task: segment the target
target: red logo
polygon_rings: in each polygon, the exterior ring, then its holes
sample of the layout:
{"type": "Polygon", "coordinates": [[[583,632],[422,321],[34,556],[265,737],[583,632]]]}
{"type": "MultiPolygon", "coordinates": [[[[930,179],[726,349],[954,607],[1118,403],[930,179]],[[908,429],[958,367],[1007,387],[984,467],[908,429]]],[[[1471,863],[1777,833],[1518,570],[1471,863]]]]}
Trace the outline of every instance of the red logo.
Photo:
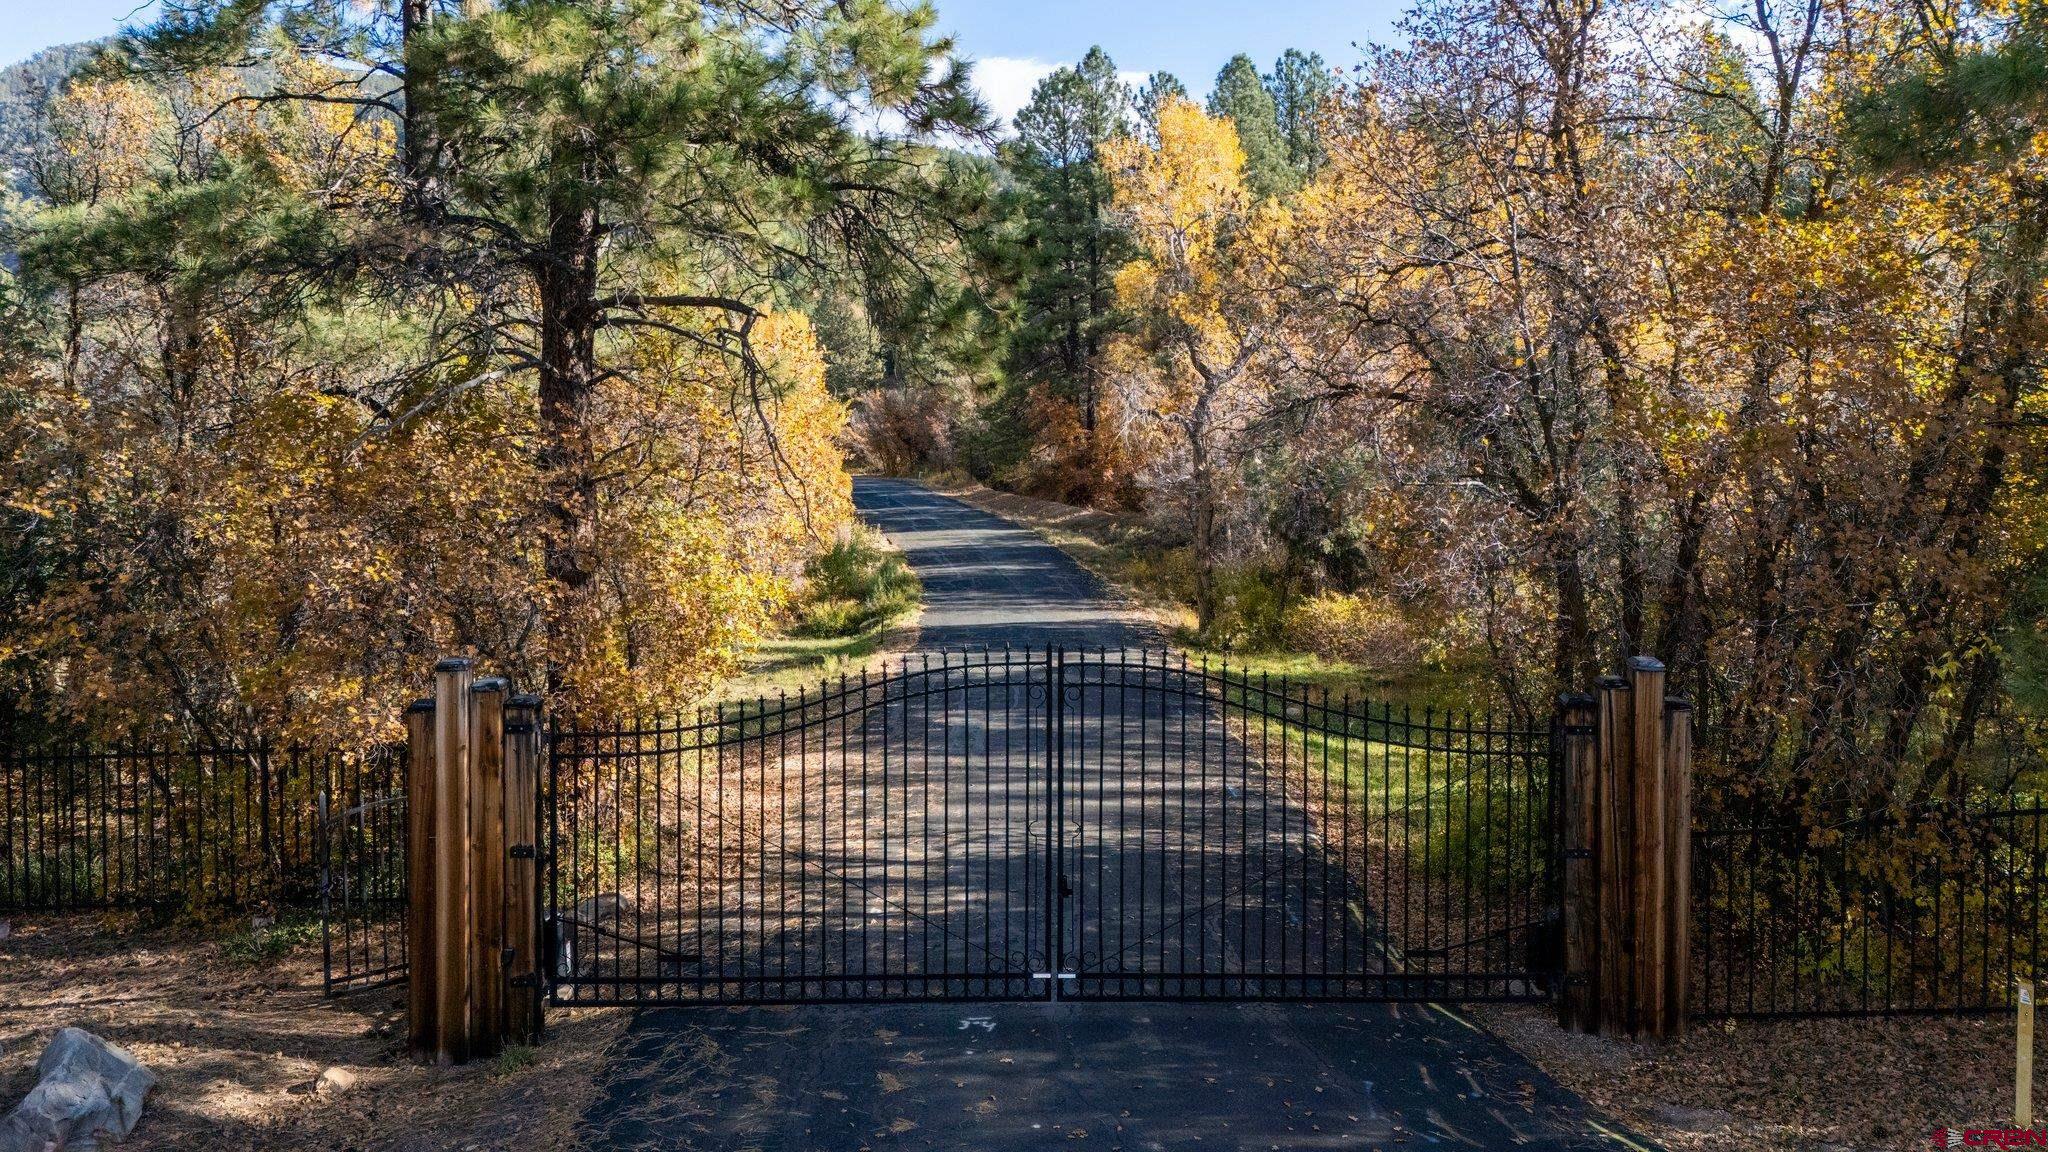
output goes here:
{"type": "Polygon", "coordinates": [[[2048,1129],[2015,1128],[1996,1128],[1936,1129],[1932,1137],[1933,1147],[1942,1150],[1963,1147],[1975,1147],[2005,1149],[2037,1147],[2048,1148],[2048,1129]]]}

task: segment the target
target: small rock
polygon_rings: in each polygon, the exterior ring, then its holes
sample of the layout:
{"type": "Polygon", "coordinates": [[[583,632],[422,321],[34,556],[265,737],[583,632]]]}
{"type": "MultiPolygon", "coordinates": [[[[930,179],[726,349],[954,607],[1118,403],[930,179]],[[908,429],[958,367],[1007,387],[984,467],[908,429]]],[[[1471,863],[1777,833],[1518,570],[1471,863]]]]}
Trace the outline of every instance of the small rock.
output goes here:
{"type": "Polygon", "coordinates": [[[357,1078],[354,1073],[337,1066],[331,1066],[324,1070],[315,1081],[314,1087],[317,1094],[332,1096],[345,1094],[355,1086],[357,1078]]]}
{"type": "Polygon", "coordinates": [[[8,940],[11,936],[11,926],[9,920],[5,918],[0,918],[0,941],[8,940]]]}
{"type": "Polygon", "coordinates": [[[262,930],[274,925],[274,916],[257,914],[251,917],[250,926],[252,930],[262,930]]]}

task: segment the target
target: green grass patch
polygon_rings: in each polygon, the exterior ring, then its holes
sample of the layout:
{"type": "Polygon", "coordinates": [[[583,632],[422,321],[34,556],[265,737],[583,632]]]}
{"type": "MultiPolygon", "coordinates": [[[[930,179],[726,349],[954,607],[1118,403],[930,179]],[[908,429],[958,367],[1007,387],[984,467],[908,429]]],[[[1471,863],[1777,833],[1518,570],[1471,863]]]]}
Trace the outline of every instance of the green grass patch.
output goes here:
{"type": "Polygon", "coordinates": [[[888,549],[877,533],[863,527],[807,563],[804,595],[795,608],[787,633],[794,638],[824,640],[852,638],[911,611],[921,600],[922,586],[900,553],[888,549]]]}
{"type": "Polygon", "coordinates": [[[890,549],[881,534],[858,526],[849,537],[814,558],[807,566],[803,593],[789,609],[780,633],[763,638],[754,647],[741,674],[728,681],[713,697],[714,702],[770,697],[816,687],[819,682],[858,671],[889,643],[892,632],[913,618],[922,605],[922,586],[900,553],[890,549]]]}
{"type": "Polygon", "coordinates": [[[250,966],[268,963],[319,939],[320,923],[318,918],[308,913],[295,911],[282,914],[271,924],[263,927],[245,926],[220,939],[221,954],[231,962],[250,966]]]}
{"type": "Polygon", "coordinates": [[[525,1045],[513,1044],[502,1049],[492,1061],[491,1067],[493,1075],[502,1077],[514,1074],[537,1063],[538,1055],[533,1048],[525,1045]]]}
{"type": "Polygon", "coordinates": [[[1418,710],[1427,707],[1481,712],[1500,703],[1491,698],[1486,681],[1478,670],[1458,670],[1428,667],[1393,678],[1362,665],[1312,654],[1285,650],[1227,651],[1196,642],[1183,645],[1191,661],[1205,660],[1213,672],[1227,667],[1233,679],[1241,672],[1277,693],[1284,687],[1289,695],[1299,697],[1305,690],[1319,705],[1326,693],[1334,709],[1347,694],[1355,706],[1390,704],[1398,711],[1404,705],[1418,710]]]}

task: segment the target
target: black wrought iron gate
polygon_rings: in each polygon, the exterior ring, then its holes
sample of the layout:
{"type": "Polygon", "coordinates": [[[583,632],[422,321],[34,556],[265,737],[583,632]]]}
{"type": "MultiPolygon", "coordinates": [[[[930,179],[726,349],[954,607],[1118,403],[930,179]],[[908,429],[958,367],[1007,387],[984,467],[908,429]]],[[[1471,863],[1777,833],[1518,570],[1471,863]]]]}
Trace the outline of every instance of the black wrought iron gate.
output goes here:
{"type": "Polygon", "coordinates": [[[552,926],[556,1003],[748,1003],[961,999],[1467,999],[1539,997],[1547,993],[1555,902],[1550,732],[1481,716],[1356,702],[1159,653],[1047,651],[939,654],[788,695],[616,728],[553,726],[546,793],[546,922],[552,926]]]}

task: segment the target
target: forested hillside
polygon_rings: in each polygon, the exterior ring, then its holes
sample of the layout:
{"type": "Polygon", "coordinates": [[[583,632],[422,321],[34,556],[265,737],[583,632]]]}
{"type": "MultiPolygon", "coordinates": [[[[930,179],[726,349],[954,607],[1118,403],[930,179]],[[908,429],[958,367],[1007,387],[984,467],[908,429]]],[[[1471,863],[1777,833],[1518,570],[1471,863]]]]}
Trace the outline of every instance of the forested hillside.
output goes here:
{"type": "Polygon", "coordinates": [[[467,649],[596,713],[687,700],[727,672],[849,520],[847,465],[947,472],[1143,520],[1143,579],[1192,609],[1191,642],[1314,650],[1398,676],[1425,670],[1477,680],[1526,717],[1637,651],[1662,656],[1702,707],[1720,781],[1797,804],[1901,804],[2032,780],[2043,738],[2041,299],[2048,235],[2041,132],[2048,31],[2030,8],[1784,0],[1713,18],[1676,5],[1419,0],[1393,47],[1316,46],[1131,86],[1101,49],[1045,78],[1011,126],[993,124],[929,6],[799,3],[206,3],[122,38],[33,118],[27,111],[83,51],[60,48],[8,72],[3,142],[30,201],[10,213],[0,408],[6,499],[0,664],[21,707],[120,725],[337,733],[390,720],[426,656],[467,649]]]}
{"type": "Polygon", "coordinates": [[[47,108],[72,72],[92,56],[95,46],[90,44],[57,45],[0,70],[0,166],[5,168],[10,185],[26,192],[26,167],[43,135],[47,108]]]}

